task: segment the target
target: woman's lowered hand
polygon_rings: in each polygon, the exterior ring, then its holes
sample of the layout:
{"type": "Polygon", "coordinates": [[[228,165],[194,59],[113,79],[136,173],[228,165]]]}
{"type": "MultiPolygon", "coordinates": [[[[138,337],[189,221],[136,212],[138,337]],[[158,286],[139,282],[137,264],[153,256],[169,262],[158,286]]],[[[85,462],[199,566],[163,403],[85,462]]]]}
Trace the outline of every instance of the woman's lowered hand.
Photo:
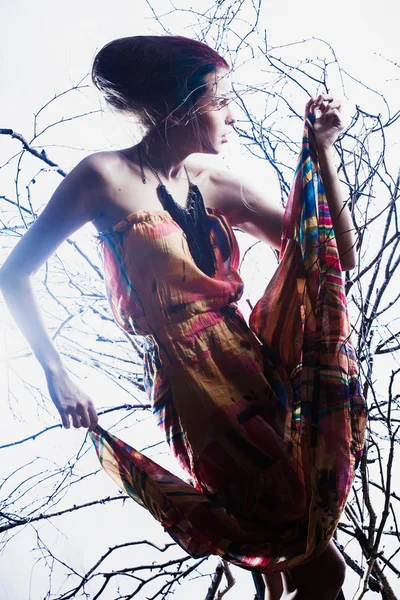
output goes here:
{"type": "Polygon", "coordinates": [[[92,432],[98,423],[98,416],[94,405],[90,397],[71,380],[66,371],[62,370],[56,372],[46,373],[47,383],[50,395],[57,409],[60,414],[63,426],[68,430],[72,424],[75,428],[85,427],[92,432]]]}

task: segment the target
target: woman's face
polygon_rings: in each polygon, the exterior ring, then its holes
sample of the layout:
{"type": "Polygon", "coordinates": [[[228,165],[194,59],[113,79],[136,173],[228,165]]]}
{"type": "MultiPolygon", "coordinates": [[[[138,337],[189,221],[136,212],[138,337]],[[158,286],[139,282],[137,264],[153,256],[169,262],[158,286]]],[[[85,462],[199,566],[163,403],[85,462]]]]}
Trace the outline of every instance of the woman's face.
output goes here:
{"type": "Polygon", "coordinates": [[[232,130],[232,126],[236,121],[233,111],[233,94],[231,84],[230,71],[219,67],[216,72],[208,74],[206,77],[209,89],[204,93],[196,104],[196,125],[198,141],[200,148],[197,152],[212,154],[218,154],[224,144],[228,142],[228,136],[232,130]]]}

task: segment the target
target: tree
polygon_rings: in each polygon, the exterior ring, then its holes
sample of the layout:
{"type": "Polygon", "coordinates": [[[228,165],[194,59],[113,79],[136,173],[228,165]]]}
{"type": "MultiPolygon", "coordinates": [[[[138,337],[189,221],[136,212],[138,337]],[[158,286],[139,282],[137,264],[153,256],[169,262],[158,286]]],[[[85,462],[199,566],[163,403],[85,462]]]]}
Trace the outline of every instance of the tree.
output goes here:
{"type": "MultiPolygon", "coordinates": [[[[389,95],[373,89],[342,68],[332,47],[321,39],[300,40],[277,48],[269,46],[267,33],[258,31],[261,1],[219,0],[202,12],[174,6],[162,14],[147,0],[159,32],[165,33],[179,14],[194,35],[216,48],[234,67],[233,83],[240,117],[236,127],[244,152],[253,156],[276,180],[283,206],[286,200],[296,162],[304,101],[316,91],[326,93],[339,82],[343,95],[364,100],[354,108],[348,127],[336,145],[338,174],[347,190],[347,202],[358,237],[358,268],[346,275],[346,287],[364,388],[369,405],[369,423],[365,451],[336,539],[350,569],[361,579],[357,598],[372,597],[373,590],[386,600],[395,599],[396,580],[400,575],[399,495],[393,487],[399,440],[399,316],[400,294],[395,285],[400,259],[398,208],[400,173],[395,147],[399,134],[400,112],[394,108],[389,95]]],[[[54,462],[48,447],[60,445],[53,434],[59,430],[58,418],[48,401],[45,383],[26,347],[22,347],[12,322],[3,326],[7,363],[8,412],[0,450],[3,465],[0,504],[0,526],[5,554],[15,535],[27,535],[44,570],[48,573],[47,598],[165,598],[204,574],[212,576],[208,593],[203,591],[208,600],[221,597],[221,576],[226,575],[228,597],[234,583],[228,565],[212,559],[195,560],[185,555],[167,536],[161,545],[148,539],[126,541],[123,529],[108,534],[85,561],[91,568],[77,568],[73,561],[66,562],[55,538],[49,542],[48,525],[66,532],[77,517],[82,528],[89,514],[104,521],[116,504],[121,515],[138,516],[127,497],[97,477],[99,468],[87,439],[76,452],[76,436],[68,440],[68,454],[54,462]],[[31,397],[30,414],[25,406],[31,397]],[[45,427],[36,429],[39,418],[45,427]]],[[[155,429],[141,437],[135,425],[146,419],[151,409],[144,392],[141,366],[146,341],[125,335],[115,326],[104,295],[101,265],[94,242],[87,243],[87,227],[65,243],[40,271],[35,279],[37,291],[50,330],[73,375],[100,383],[107,401],[99,411],[105,425],[127,440],[135,433],[133,445],[162,459],[165,446],[155,429]]],[[[2,257],[6,254],[40,212],[48,188],[54,188],[74,159],[53,143],[64,139],[66,124],[69,132],[86,122],[89,131],[99,114],[87,77],[47,102],[35,113],[32,136],[6,128],[0,130],[8,144],[10,156],[2,166],[1,215],[2,257]],[[71,104],[62,104],[70,96],[71,104]]],[[[263,265],[268,249],[244,239],[248,247],[243,256],[241,269],[251,291],[254,278],[268,280],[263,265]]],[[[398,77],[399,65],[382,56],[381,61],[398,77]]],[[[247,297],[250,304],[257,298],[247,297]]]]}

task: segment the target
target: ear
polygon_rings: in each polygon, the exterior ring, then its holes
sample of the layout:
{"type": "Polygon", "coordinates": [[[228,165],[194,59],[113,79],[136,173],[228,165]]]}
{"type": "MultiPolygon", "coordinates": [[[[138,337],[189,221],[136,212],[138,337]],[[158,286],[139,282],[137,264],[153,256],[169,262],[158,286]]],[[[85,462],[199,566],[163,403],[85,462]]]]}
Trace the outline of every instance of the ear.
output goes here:
{"type": "Polygon", "coordinates": [[[168,125],[172,127],[175,126],[186,126],[193,117],[192,111],[186,106],[180,106],[169,114],[167,118],[168,125]]]}

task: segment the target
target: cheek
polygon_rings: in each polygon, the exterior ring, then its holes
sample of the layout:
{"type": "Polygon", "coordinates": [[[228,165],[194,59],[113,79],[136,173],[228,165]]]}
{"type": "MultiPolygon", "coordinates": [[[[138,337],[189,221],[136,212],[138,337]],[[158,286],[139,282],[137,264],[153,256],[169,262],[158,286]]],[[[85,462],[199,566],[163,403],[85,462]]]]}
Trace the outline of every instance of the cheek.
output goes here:
{"type": "Polygon", "coordinates": [[[214,137],[219,139],[222,135],[224,131],[224,123],[222,117],[222,112],[216,110],[213,116],[210,120],[210,132],[213,136],[214,137]]]}
{"type": "Polygon", "coordinates": [[[211,110],[204,113],[201,117],[200,123],[200,127],[205,131],[210,133],[214,133],[219,131],[223,125],[222,115],[221,111],[215,110],[211,110]]]}

